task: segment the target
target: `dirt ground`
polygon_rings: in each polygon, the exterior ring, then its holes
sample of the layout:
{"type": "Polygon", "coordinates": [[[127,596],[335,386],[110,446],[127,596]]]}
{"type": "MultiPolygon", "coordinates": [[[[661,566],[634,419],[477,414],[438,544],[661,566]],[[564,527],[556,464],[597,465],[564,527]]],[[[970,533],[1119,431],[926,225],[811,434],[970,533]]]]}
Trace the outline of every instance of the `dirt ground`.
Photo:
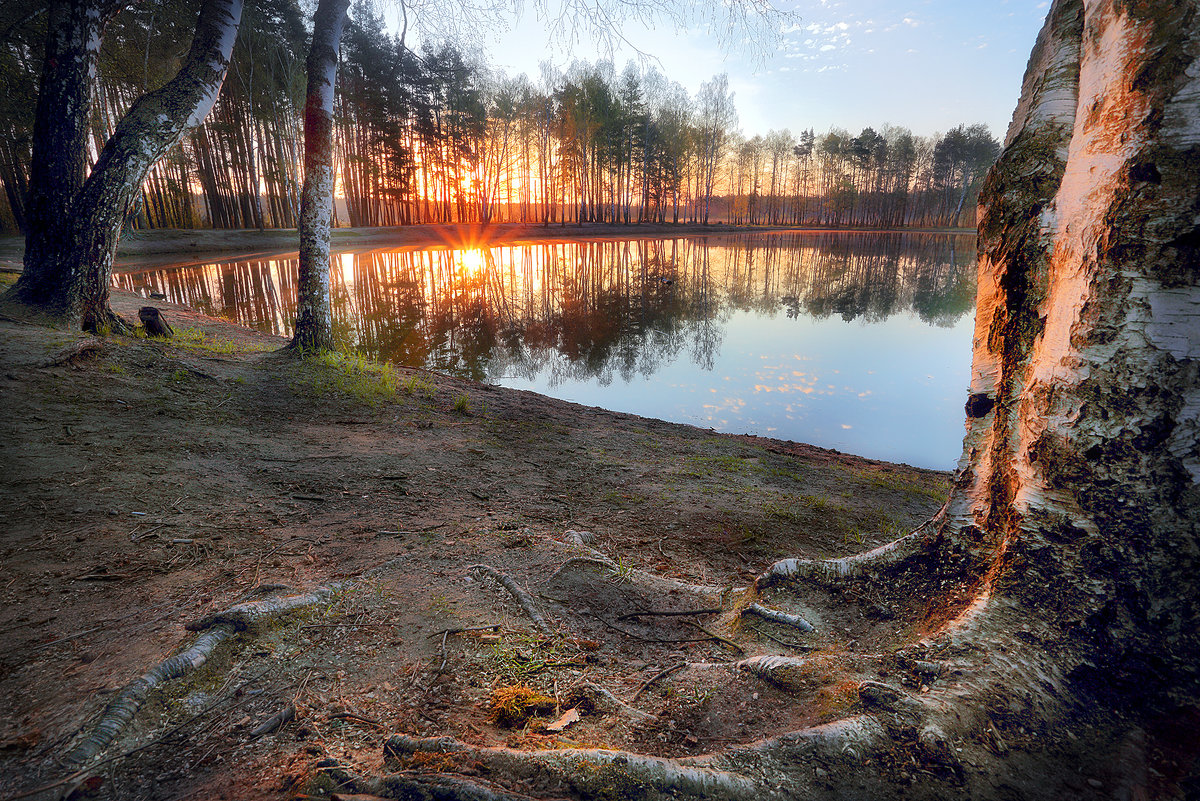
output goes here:
{"type": "MultiPolygon", "coordinates": [[[[328,798],[313,768],[331,757],[362,771],[379,770],[388,734],[451,735],[470,742],[530,748],[589,744],[669,756],[704,753],[843,715],[858,696],[839,655],[847,648],[866,654],[912,638],[920,592],[799,599],[819,631],[808,638],[770,624],[731,623],[718,614],[646,615],[689,605],[668,595],[648,597],[625,580],[635,568],[706,585],[743,586],[780,556],[826,557],[861,551],[916,527],[938,509],[949,475],[863,459],[796,443],[726,435],[428,373],[375,366],[344,357],[300,362],[276,352],[285,342],[160,302],[177,335],[169,341],[109,336],[94,353],[45,366],[84,336],[0,319],[0,464],[4,523],[0,544],[0,799],[70,777],[51,794],[103,798],[328,798]],[[183,625],[262,591],[298,592],[354,578],[325,603],[260,632],[242,634],[199,671],[158,691],[100,763],[74,775],[55,763],[96,719],[114,693],[195,637],[183,625]],[[687,670],[646,683],[677,663],[721,663],[740,653],[808,653],[808,672],[787,690],[726,671],[687,670]],[[502,570],[533,594],[553,632],[542,635],[509,594],[475,565],[502,570]],[[498,720],[489,702],[524,686],[548,699],[511,721],[498,720]],[[573,530],[617,563],[615,569],[565,561],[585,551],[571,542],[573,530]],[[607,710],[590,688],[600,687],[644,714],[607,710]],[[545,728],[573,707],[582,718],[556,733],[545,728]],[[256,732],[288,707],[295,713],[278,731],[256,732]]],[[[113,308],[133,320],[142,299],[116,293],[113,308]]],[[[889,666],[881,662],[854,669],[884,676],[889,666]]]]}

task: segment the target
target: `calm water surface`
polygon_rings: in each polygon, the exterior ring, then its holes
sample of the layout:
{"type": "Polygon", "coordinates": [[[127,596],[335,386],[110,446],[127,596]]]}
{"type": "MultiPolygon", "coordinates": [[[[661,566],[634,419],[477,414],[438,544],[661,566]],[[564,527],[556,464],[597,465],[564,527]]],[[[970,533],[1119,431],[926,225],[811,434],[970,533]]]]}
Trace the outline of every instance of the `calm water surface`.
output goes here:
{"type": "MultiPolygon", "coordinates": [[[[335,255],[332,269],[335,322],[341,334],[369,355],[592,405],[732,432],[766,435],[919,466],[950,469],[959,455],[971,352],[974,288],[974,237],[913,233],[779,233],[504,245],[475,249],[390,250],[335,255]]],[[[170,299],[266,332],[290,336],[296,292],[295,256],[142,270],[118,274],[116,285],[133,291],[165,293],[170,299]]]]}

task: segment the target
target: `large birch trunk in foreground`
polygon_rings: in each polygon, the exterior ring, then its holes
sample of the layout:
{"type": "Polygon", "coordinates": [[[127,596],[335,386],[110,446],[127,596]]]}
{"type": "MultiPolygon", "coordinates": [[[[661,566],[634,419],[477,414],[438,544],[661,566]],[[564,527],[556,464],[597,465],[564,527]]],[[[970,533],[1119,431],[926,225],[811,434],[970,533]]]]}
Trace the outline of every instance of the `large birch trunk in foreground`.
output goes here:
{"type": "Polygon", "coordinates": [[[306,61],[307,91],[304,120],[305,176],[302,190],[299,229],[300,238],[297,317],[291,347],[302,352],[332,350],[335,346],[332,328],[330,277],[330,255],[331,221],[334,201],[333,132],[334,95],[340,40],[349,7],[349,0],[320,0],[314,19],[313,41],[306,61]]]}
{"type": "Polygon", "coordinates": [[[1200,547],[1200,62],[1200,9],[1195,1],[1128,4],[1112,0],[1058,0],[1035,49],[1003,154],[987,180],[981,199],[979,280],[970,416],[960,475],[948,506],[948,527],[988,559],[990,591],[1063,633],[1087,641],[1090,663],[1104,662],[1109,679],[1137,672],[1152,658],[1157,692],[1194,679],[1199,609],[1195,578],[1200,547]]]}
{"type": "Polygon", "coordinates": [[[7,296],[52,318],[94,330],[122,325],[107,305],[112,266],[123,222],[135,203],[142,184],[152,166],[212,109],[227,70],[242,11],[242,0],[204,0],[190,51],[178,74],[166,85],[141,97],[118,124],[87,179],[83,180],[85,136],[91,109],[91,91],[105,14],[120,4],[85,0],[60,0],[52,5],[47,53],[37,111],[27,244],[22,276],[7,296]]]}

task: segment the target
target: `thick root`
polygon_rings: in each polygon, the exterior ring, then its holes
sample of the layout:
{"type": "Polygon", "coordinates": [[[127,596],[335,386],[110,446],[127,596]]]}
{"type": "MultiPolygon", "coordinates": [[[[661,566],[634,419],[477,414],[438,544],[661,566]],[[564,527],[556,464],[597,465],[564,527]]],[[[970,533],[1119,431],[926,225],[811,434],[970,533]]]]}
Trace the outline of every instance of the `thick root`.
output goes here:
{"type": "Polygon", "coordinates": [[[755,584],[760,589],[781,581],[794,581],[808,579],[820,581],[833,581],[861,576],[869,572],[900,564],[920,554],[928,543],[930,536],[928,530],[918,529],[910,534],[866,552],[836,559],[818,560],[791,558],[777,561],[756,579],[755,584]]]}
{"type": "MultiPolygon", "coordinates": [[[[478,780],[467,780],[457,776],[442,774],[426,774],[403,772],[354,781],[354,788],[373,797],[388,799],[403,799],[407,801],[535,801],[532,796],[517,794],[488,786],[478,780]]],[[[551,801],[545,798],[536,801],[551,801]]]]}
{"type": "Polygon", "coordinates": [[[322,587],[308,593],[263,599],[259,601],[245,602],[211,614],[185,625],[188,631],[202,631],[217,625],[229,626],[236,631],[257,630],[263,625],[295,612],[327,600],[338,590],[346,586],[345,582],[322,587]]]}
{"type": "Polygon", "coordinates": [[[725,596],[742,592],[745,589],[695,584],[665,577],[656,574],[622,565],[597,551],[577,545],[574,550],[587,552],[585,556],[579,556],[568,559],[548,578],[546,583],[551,583],[566,571],[584,565],[602,569],[612,578],[633,583],[653,593],[682,593],[695,597],[712,606],[721,606],[725,596]]]}
{"type": "Polygon", "coordinates": [[[782,797],[772,792],[764,792],[764,786],[753,779],[709,766],[710,758],[666,759],[632,753],[594,749],[568,749],[533,752],[524,752],[506,748],[472,747],[450,738],[415,738],[395,734],[385,744],[385,756],[403,758],[418,752],[435,752],[451,755],[455,760],[482,765],[491,773],[521,781],[551,783],[582,797],[627,797],[654,801],[684,798],[708,799],[712,801],[752,801],[782,797]]]}
{"type": "Polygon", "coordinates": [[[82,767],[96,757],[118,737],[134,718],[152,691],[168,681],[185,676],[205,664],[220,646],[241,631],[258,629],[270,622],[328,599],[342,584],[320,588],[308,593],[241,603],[186,625],[187,630],[202,632],[193,644],[184,650],[164,660],[121,690],[105,709],[92,731],[62,758],[62,764],[72,770],[82,767]]]}
{"type": "Polygon", "coordinates": [[[759,655],[736,661],[720,663],[693,663],[686,666],[690,670],[738,670],[743,671],[790,691],[797,691],[807,685],[808,677],[804,670],[807,660],[801,658],[776,655],[759,655]]]}
{"type": "Polygon", "coordinates": [[[550,634],[552,630],[541,613],[531,595],[514,580],[509,576],[487,565],[477,564],[467,568],[471,571],[481,571],[499,582],[513,597],[541,632],[545,634],[550,634]]]}
{"type": "Polygon", "coordinates": [[[92,732],[63,757],[62,764],[72,771],[81,767],[98,755],[113,742],[133,719],[152,691],[167,681],[181,677],[202,666],[221,644],[236,635],[232,625],[219,624],[204,633],[187,649],[166,659],[122,689],[104,711],[92,732]]]}
{"type": "Polygon", "coordinates": [[[748,605],[742,609],[742,614],[752,614],[767,620],[792,627],[804,633],[816,633],[816,628],[804,618],[798,615],[783,612],[765,607],[755,602],[748,605]]]}
{"type": "Polygon", "coordinates": [[[36,364],[37,368],[45,368],[70,364],[103,353],[105,345],[101,340],[94,337],[89,337],[76,342],[52,356],[36,364]]]}

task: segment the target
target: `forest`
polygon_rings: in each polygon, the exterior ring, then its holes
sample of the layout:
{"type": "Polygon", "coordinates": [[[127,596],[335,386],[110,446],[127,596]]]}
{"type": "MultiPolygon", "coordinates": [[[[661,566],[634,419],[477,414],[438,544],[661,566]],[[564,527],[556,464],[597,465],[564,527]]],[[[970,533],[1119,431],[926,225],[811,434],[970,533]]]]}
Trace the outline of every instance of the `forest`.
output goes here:
{"type": "MultiPolygon", "coordinates": [[[[924,227],[973,227],[979,185],[1000,149],[986,126],[962,124],[941,135],[923,136],[892,124],[852,131],[741,133],[733,94],[724,75],[713,76],[693,95],[649,64],[575,61],[561,70],[545,62],[539,77],[510,77],[488,67],[465,42],[444,41],[411,49],[402,33],[389,33],[380,14],[360,3],[353,10],[342,38],[335,112],[336,225],[379,226],[453,222],[594,223],[688,222],[705,224],[924,227]]],[[[127,228],[296,228],[303,169],[302,120],[309,19],[295,0],[256,0],[248,5],[215,110],[150,171],[127,228]]],[[[90,130],[89,160],[92,164],[135,99],[173,76],[194,23],[194,8],[181,0],[139,4],[118,16],[105,30],[90,130]]],[[[21,16],[15,3],[0,17],[0,74],[8,90],[0,99],[0,231],[24,232],[38,80],[45,37],[45,15],[21,16]]]]}
{"type": "MultiPolygon", "coordinates": [[[[298,6],[202,0],[197,19],[166,2],[118,15],[122,0],[52,0],[48,13],[3,11],[3,168],[11,227],[25,231],[23,259],[0,273],[0,384],[12,413],[0,417],[5,580],[0,585],[0,796],[7,799],[353,799],[743,801],[862,798],[1083,801],[1200,798],[1200,249],[1200,0],[1051,0],[1000,154],[985,130],[967,125],[928,141],[899,129],[740,138],[728,82],[715,76],[692,98],[649,69],[577,64],[527,87],[499,78],[451,43],[411,50],[362,8],[343,30],[348,0],[318,0],[310,37],[298,6]],[[376,273],[399,298],[422,282],[443,287],[422,324],[469,335],[523,325],[529,341],[602,353],[622,332],[589,325],[602,304],[635,306],[642,331],[663,331],[710,300],[707,286],[650,253],[614,282],[610,242],[541,272],[553,291],[502,312],[484,305],[502,269],[456,270],[438,256],[330,260],[334,208],[341,224],[452,223],[430,234],[479,233],[470,222],[709,221],[978,226],[970,380],[955,399],[964,433],[956,471],[943,474],[770,437],[724,434],[349,353],[332,334],[333,267],[353,304],[375,303],[350,275],[376,273]],[[207,315],[141,283],[111,286],[124,227],[298,225],[297,272],[271,314],[296,312],[291,342],[207,315]]],[[[842,313],[882,314],[911,292],[916,312],[938,317],[929,285],[968,286],[945,270],[904,286],[883,261],[837,259],[775,295],[768,280],[728,284],[738,303],[842,313]],[[860,271],[870,292],[843,280],[860,271]]],[[[793,336],[787,365],[802,379],[814,342],[793,336]]],[[[864,232],[760,232],[754,238],[865,236],[864,232]]],[[[642,0],[566,0],[584,8],[641,7],[642,0]]],[[[398,240],[416,228],[340,233],[398,240]]],[[[716,0],[722,8],[763,8],[757,0],[716,0]]],[[[570,228],[535,232],[533,240],[568,239],[570,228]]],[[[236,269],[220,291],[238,295],[236,269]]]]}

